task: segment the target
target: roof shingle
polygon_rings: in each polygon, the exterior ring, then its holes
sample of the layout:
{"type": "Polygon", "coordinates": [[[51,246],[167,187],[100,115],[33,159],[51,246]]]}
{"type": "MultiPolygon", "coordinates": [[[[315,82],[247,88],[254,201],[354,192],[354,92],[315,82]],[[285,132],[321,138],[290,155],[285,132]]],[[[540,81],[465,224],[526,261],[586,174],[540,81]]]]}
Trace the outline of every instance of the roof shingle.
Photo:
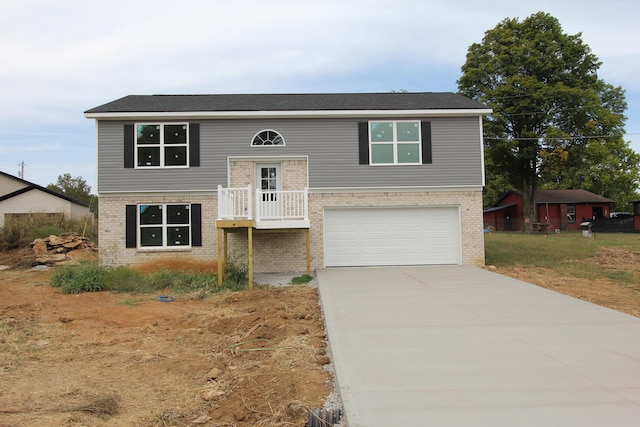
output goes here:
{"type": "Polygon", "coordinates": [[[574,189],[572,190],[538,190],[536,193],[536,203],[611,203],[612,200],[583,189],[574,189]]]}
{"type": "Polygon", "coordinates": [[[187,95],[130,95],[86,111],[85,114],[106,113],[163,112],[240,112],[263,111],[299,111],[402,110],[459,109],[489,109],[486,105],[454,93],[446,92],[396,93],[383,93],[302,94],[253,94],[187,95]]]}

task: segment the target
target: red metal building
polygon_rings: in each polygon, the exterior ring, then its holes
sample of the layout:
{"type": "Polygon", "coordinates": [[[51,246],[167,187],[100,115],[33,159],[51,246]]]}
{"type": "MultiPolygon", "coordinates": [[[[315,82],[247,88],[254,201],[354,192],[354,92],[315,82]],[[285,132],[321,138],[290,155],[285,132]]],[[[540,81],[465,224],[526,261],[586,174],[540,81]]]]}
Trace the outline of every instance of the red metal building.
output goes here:
{"type": "Polygon", "coordinates": [[[523,211],[523,199],[521,191],[510,190],[491,208],[484,210],[484,228],[490,227],[500,231],[521,231],[526,221],[534,223],[534,229],[563,230],[581,230],[580,222],[610,217],[611,200],[585,190],[537,190],[535,200],[535,218],[524,218],[523,211]]]}

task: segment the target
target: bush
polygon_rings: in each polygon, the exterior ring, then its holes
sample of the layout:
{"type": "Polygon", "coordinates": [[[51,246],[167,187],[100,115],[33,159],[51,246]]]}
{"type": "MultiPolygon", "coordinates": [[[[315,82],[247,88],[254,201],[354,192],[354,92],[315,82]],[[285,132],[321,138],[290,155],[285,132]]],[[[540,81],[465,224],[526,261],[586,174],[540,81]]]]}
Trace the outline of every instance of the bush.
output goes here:
{"type": "Polygon", "coordinates": [[[203,298],[209,293],[225,290],[241,290],[247,288],[247,268],[232,262],[230,270],[233,274],[233,279],[226,279],[224,289],[218,286],[217,276],[212,273],[203,273],[166,270],[150,274],[144,274],[129,267],[112,267],[100,265],[96,263],[86,263],[79,266],[68,266],[55,270],[50,282],[52,286],[61,288],[64,293],[74,293],[104,291],[124,293],[147,293],[170,290],[176,293],[184,294],[189,293],[198,293],[198,298],[203,298]]]}
{"type": "Polygon", "coordinates": [[[52,286],[61,288],[62,292],[68,294],[77,294],[85,292],[94,292],[101,291],[105,288],[104,279],[106,269],[94,263],[88,263],[75,267],[67,266],[55,271],[51,279],[52,286]]]}
{"type": "Polygon", "coordinates": [[[240,262],[239,261],[238,257],[229,257],[225,265],[224,284],[234,286],[247,283],[248,281],[248,265],[240,262]]]}
{"type": "Polygon", "coordinates": [[[106,291],[122,293],[141,293],[151,291],[147,286],[146,280],[142,273],[125,266],[111,267],[103,266],[104,274],[103,279],[105,284],[104,289],[106,291]]]}
{"type": "Polygon", "coordinates": [[[202,273],[164,270],[150,275],[147,279],[151,287],[158,290],[163,289],[171,289],[178,293],[183,293],[198,292],[204,290],[213,290],[217,285],[217,280],[216,275],[209,273],[202,273]]]}

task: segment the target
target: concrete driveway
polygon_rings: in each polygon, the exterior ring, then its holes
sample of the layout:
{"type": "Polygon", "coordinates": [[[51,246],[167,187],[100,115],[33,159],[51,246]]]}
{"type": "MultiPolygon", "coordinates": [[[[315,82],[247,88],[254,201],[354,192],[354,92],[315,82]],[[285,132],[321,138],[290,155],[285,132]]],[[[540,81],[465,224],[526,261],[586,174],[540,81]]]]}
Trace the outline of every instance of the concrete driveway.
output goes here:
{"type": "Polygon", "coordinates": [[[319,287],[337,379],[349,427],[457,426],[640,426],[640,319],[598,306],[472,266],[426,266],[422,267],[349,268],[324,269],[317,272],[319,287]]]}

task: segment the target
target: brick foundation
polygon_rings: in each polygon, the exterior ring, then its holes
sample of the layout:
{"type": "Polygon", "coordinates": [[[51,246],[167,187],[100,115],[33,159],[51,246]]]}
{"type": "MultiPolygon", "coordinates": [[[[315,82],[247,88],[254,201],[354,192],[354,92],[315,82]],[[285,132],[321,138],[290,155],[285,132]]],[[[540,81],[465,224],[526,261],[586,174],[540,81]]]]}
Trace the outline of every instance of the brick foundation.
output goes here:
{"type": "MultiPolygon", "coordinates": [[[[165,194],[161,195],[101,196],[99,207],[99,236],[100,258],[103,263],[118,265],[135,265],[164,259],[182,257],[193,260],[210,261],[217,258],[217,195],[165,194]],[[169,251],[165,250],[149,251],[125,247],[125,205],[140,203],[177,203],[202,203],[202,247],[194,247],[184,251],[169,251]]],[[[472,191],[424,191],[309,193],[309,212],[311,240],[311,270],[324,266],[323,209],[327,207],[342,207],[459,206],[461,216],[462,264],[484,265],[484,237],[482,227],[482,190],[472,191]]],[[[306,271],[306,236],[304,231],[289,232],[269,230],[253,230],[254,272],[306,271]]],[[[241,262],[247,262],[247,241],[246,230],[242,229],[235,233],[228,233],[228,254],[241,262]]],[[[292,168],[302,169],[305,165],[292,163],[292,168]]]]}
{"type": "Polygon", "coordinates": [[[159,260],[183,257],[193,260],[207,262],[217,258],[217,230],[215,226],[215,220],[217,216],[217,196],[213,195],[165,194],[163,195],[140,195],[122,196],[100,195],[98,236],[99,242],[99,257],[101,262],[108,265],[138,265],[159,260]],[[125,243],[126,205],[138,203],[200,203],[202,207],[202,246],[179,251],[169,250],[141,250],[134,248],[126,248],[125,243]]]}

